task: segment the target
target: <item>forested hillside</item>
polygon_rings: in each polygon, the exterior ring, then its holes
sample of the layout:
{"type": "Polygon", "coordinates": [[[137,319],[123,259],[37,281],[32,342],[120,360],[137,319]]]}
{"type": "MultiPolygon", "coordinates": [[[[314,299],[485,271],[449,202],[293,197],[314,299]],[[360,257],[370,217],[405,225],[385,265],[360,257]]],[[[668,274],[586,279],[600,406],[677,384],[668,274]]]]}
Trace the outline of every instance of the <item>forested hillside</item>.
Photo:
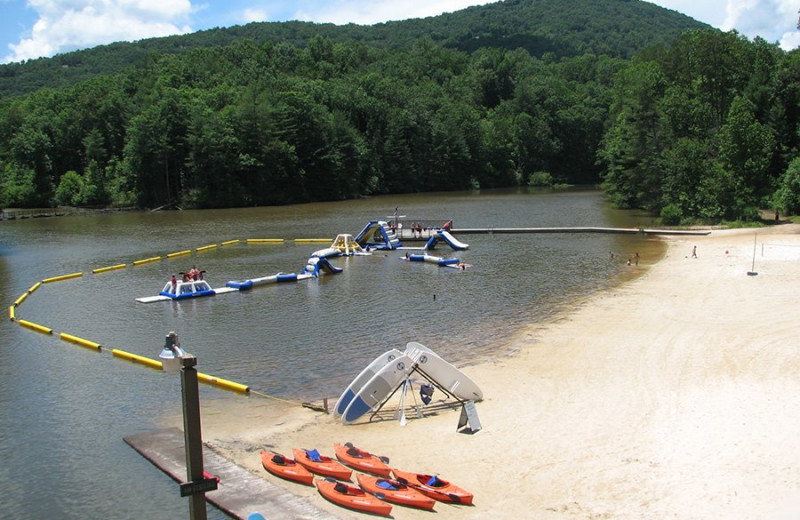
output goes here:
{"type": "MultiPolygon", "coordinates": [[[[460,21],[446,36],[424,26],[437,19],[410,21],[393,42],[327,36],[330,26],[286,23],[281,30],[318,28],[316,35],[270,43],[244,37],[223,45],[194,48],[178,54],[151,52],[138,65],[88,79],[68,88],[42,88],[30,94],[0,98],[0,203],[6,206],[101,205],[155,207],[172,201],[188,207],[221,207],[333,200],[388,193],[474,189],[550,183],[602,183],[609,195],[620,206],[645,208],[673,223],[699,218],[711,220],[755,218],[758,206],[800,211],[800,163],[797,159],[800,122],[800,58],[772,44],[710,29],[686,32],[657,45],[614,50],[622,37],[588,39],[594,18],[616,19],[619,34],[628,32],[627,7],[658,16],[675,14],[638,1],[518,0],[465,10],[438,19],[460,21]],[[566,17],[550,27],[565,43],[554,48],[531,46],[540,40],[503,34],[511,22],[503,13],[563,4],[566,17]],[[585,6],[582,18],[568,7],[585,6]],[[586,40],[606,46],[593,51],[586,40]],[[481,48],[479,41],[495,42],[481,48]]],[[[649,43],[661,41],[651,33],[649,43]]]]}
{"type": "Polygon", "coordinates": [[[192,34],[143,40],[135,43],[117,43],[18,64],[0,65],[0,96],[16,95],[47,87],[64,88],[95,76],[113,74],[133,65],[141,65],[154,55],[184,54],[196,49],[225,46],[247,38],[257,43],[287,44],[303,49],[317,34],[335,43],[358,42],[368,46],[392,49],[406,48],[421,37],[429,38],[438,45],[469,52],[488,47],[510,50],[521,48],[537,58],[552,52],[558,57],[571,57],[588,53],[629,58],[647,46],[670,43],[686,29],[700,29],[709,27],[684,15],[638,0],[507,0],[503,2],[474,7],[434,17],[377,24],[372,26],[320,24],[301,22],[261,23],[196,32],[192,34]]]}

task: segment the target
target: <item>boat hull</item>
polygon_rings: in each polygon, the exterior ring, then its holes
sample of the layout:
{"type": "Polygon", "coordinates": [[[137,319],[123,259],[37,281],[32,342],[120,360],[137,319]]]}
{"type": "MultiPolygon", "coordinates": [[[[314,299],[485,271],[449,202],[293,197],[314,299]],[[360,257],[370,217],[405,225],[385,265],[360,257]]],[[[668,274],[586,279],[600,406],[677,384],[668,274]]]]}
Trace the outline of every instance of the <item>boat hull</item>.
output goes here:
{"type": "Polygon", "coordinates": [[[306,485],[313,486],[313,474],[304,467],[293,460],[279,454],[271,454],[261,450],[260,454],[263,467],[272,474],[279,477],[306,485]]]}
{"type": "Polygon", "coordinates": [[[443,502],[455,504],[470,505],[473,503],[473,494],[449,482],[436,477],[437,483],[429,485],[432,475],[407,472],[393,469],[393,475],[399,481],[435,500],[443,502]]]}
{"type": "Polygon", "coordinates": [[[316,485],[320,494],[328,500],[336,504],[347,508],[382,516],[387,516],[391,513],[392,505],[382,501],[377,498],[354,486],[340,482],[317,479],[316,485]]]}
{"type": "Polygon", "coordinates": [[[311,472],[322,476],[329,477],[340,480],[350,481],[353,471],[347,468],[337,461],[329,457],[321,456],[319,461],[315,461],[308,457],[308,453],[304,449],[292,448],[294,460],[311,472]]]}
{"type": "Polygon", "coordinates": [[[354,447],[338,444],[334,444],[334,451],[337,458],[346,465],[357,470],[385,477],[388,477],[391,473],[391,468],[378,457],[372,454],[354,447]]]}
{"type": "Polygon", "coordinates": [[[361,488],[365,491],[374,495],[379,494],[382,500],[404,506],[427,510],[433,510],[436,500],[435,500],[412,488],[395,480],[361,474],[358,474],[357,480],[361,488]]]}

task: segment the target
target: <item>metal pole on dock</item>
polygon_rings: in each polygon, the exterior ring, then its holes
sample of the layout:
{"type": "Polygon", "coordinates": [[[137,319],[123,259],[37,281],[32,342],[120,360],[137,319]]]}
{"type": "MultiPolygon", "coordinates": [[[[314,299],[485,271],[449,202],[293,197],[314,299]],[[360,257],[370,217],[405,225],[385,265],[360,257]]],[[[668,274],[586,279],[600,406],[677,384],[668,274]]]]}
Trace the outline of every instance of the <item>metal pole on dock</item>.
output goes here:
{"type": "Polygon", "coordinates": [[[180,484],[180,497],[189,497],[190,501],[189,516],[190,520],[207,520],[205,492],[217,490],[217,480],[213,478],[204,478],[203,453],[201,429],[198,374],[196,368],[197,358],[181,349],[176,332],[171,332],[166,335],[165,345],[161,355],[163,369],[168,372],[181,371],[182,404],[187,481],[180,484]]]}
{"type": "MultiPolygon", "coordinates": [[[[188,484],[203,483],[203,464],[199,396],[199,387],[196,368],[197,360],[194,356],[184,356],[181,360],[182,367],[181,376],[183,411],[187,474],[188,484]]],[[[205,492],[200,484],[200,489],[189,488],[190,520],[207,520],[205,492]]],[[[181,494],[183,495],[186,490],[182,487],[181,494]]]]}

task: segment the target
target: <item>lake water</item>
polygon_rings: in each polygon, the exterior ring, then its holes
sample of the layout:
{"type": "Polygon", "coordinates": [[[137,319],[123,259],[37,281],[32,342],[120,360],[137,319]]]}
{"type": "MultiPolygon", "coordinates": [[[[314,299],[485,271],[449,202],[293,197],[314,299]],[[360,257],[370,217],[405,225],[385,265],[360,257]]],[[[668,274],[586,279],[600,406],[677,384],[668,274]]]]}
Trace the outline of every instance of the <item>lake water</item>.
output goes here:
{"type": "MultiPolygon", "coordinates": [[[[198,357],[199,370],[271,395],[300,400],[334,399],[367,362],[393,346],[402,349],[408,341],[420,341],[457,365],[505,354],[492,349],[527,323],[544,320],[576,299],[611,286],[632,273],[623,260],[638,251],[646,265],[664,252],[658,241],[638,235],[594,234],[495,234],[455,235],[470,246],[466,252],[439,245],[434,255],[459,258],[472,266],[464,271],[403,261],[400,251],[331,260],[343,273],[184,302],[137,303],[134,298],[156,295],[171,276],[196,265],[214,288],[228,281],[302,270],[311,253],[330,244],[293,242],[295,238],[332,238],[341,232],[355,235],[371,220],[392,215],[397,207],[408,220],[454,220],[454,228],[607,226],[634,227],[651,225],[650,219],[610,208],[597,190],[575,190],[553,193],[524,190],[391,196],[352,201],[265,208],[147,213],[122,213],[0,222],[0,295],[8,306],[41,279],[81,272],[83,277],[43,285],[17,308],[16,316],[53,329],[54,336],[38,334],[6,319],[0,335],[0,490],[0,510],[6,518],[174,518],[187,516],[187,500],[179,497],[178,486],[122,442],[124,436],[157,428],[158,418],[180,413],[180,379],[59,340],[62,332],[155,359],[168,331],[177,330],[183,346],[198,357]],[[281,244],[238,243],[197,253],[197,247],[249,238],[284,238],[281,244]],[[133,261],[190,249],[190,255],[134,266],[133,261]],[[91,270],[123,263],[127,268],[99,274],[91,270]]],[[[243,399],[247,398],[201,385],[201,399],[243,399]]],[[[211,510],[209,518],[225,518],[224,514],[211,510]]]]}

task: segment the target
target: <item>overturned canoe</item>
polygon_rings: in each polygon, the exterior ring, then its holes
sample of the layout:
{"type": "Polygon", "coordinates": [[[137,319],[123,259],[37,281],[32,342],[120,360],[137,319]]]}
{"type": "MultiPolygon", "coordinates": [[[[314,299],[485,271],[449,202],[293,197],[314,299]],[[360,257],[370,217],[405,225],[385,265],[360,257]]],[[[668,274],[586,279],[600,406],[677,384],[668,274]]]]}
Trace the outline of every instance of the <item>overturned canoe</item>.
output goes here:
{"type": "Polygon", "coordinates": [[[381,476],[388,477],[391,473],[391,468],[385,463],[389,459],[379,457],[368,452],[355,447],[350,443],[343,444],[334,444],[334,451],[337,458],[346,465],[357,470],[381,476]]]}

